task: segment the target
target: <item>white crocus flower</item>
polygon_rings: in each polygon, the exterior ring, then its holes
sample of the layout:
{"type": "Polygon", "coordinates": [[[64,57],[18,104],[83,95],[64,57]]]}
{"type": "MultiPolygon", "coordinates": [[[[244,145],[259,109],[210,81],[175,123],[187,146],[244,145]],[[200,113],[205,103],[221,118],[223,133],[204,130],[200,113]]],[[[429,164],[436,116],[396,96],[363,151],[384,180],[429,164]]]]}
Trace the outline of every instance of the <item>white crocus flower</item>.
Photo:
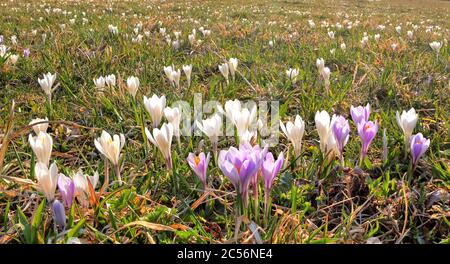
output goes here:
{"type": "Polygon", "coordinates": [[[176,135],[178,142],[179,145],[180,143],[180,131],[181,113],[180,109],[177,107],[172,108],[170,107],[166,107],[164,110],[164,114],[166,118],[173,127],[173,132],[175,137],[176,135]]]}
{"type": "Polygon", "coordinates": [[[109,75],[105,77],[106,83],[108,86],[113,87],[116,85],[116,76],[114,74],[110,74],[112,75],[109,75]]]}
{"type": "Polygon", "coordinates": [[[434,41],[429,44],[432,49],[437,53],[439,53],[440,50],[442,46],[442,43],[440,42],[434,41]]]}
{"type": "Polygon", "coordinates": [[[412,39],[413,37],[413,31],[407,31],[407,34],[408,38],[412,39]]]}
{"type": "Polygon", "coordinates": [[[218,68],[221,73],[225,79],[228,85],[229,81],[229,68],[228,63],[224,63],[220,65],[219,64],[218,68]]]}
{"type": "Polygon", "coordinates": [[[143,98],[144,102],[144,106],[148,113],[150,114],[154,128],[158,127],[162,119],[165,106],[166,106],[166,99],[164,95],[163,94],[160,98],[155,94],[153,94],[151,98],[147,98],[145,95],[143,98]]]}
{"type": "Polygon", "coordinates": [[[406,146],[407,147],[409,143],[410,139],[411,136],[416,125],[418,118],[418,116],[414,108],[412,108],[407,112],[403,110],[401,116],[397,110],[396,115],[396,119],[399,126],[401,128],[404,135],[404,138],[406,146]]]}
{"type": "Polygon", "coordinates": [[[243,108],[240,110],[234,110],[232,115],[233,117],[233,122],[236,127],[240,142],[240,144],[247,142],[248,143],[253,135],[255,135],[254,130],[253,132],[252,126],[256,121],[256,117],[257,109],[256,105],[250,110],[247,108],[243,108]]]}
{"type": "Polygon", "coordinates": [[[173,70],[171,74],[171,79],[173,80],[175,87],[179,88],[180,86],[180,82],[181,72],[179,68],[177,71],[173,70]]]}
{"type": "Polygon", "coordinates": [[[114,26],[110,24],[109,26],[108,24],[108,29],[111,34],[116,35],[118,34],[118,27],[116,26],[114,26]]]}
{"type": "Polygon", "coordinates": [[[94,84],[99,91],[103,91],[106,85],[106,81],[104,77],[100,76],[99,78],[95,79],[93,79],[94,84]]]}
{"type": "Polygon", "coordinates": [[[51,100],[51,98],[52,88],[56,79],[56,72],[55,74],[51,74],[49,71],[48,73],[43,75],[43,79],[38,78],[38,81],[41,87],[50,100],[51,100]]]}
{"type": "Polygon", "coordinates": [[[315,117],[315,121],[316,129],[317,129],[320,140],[320,146],[321,152],[325,155],[331,155],[331,156],[336,153],[337,153],[336,144],[333,133],[331,127],[331,120],[329,114],[324,110],[320,112],[316,112],[315,117]]]}
{"type": "Polygon", "coordinates": [[[328,36],[332,39],[336,38],[335,37],[335,35],[333,31],[329,31],[328,34],[328,36]]]}
{"type": "Polygon", "coordinates": [[[50,169],[45,163],[39,162],[35,165],[35,176],[38,182],[40,188],[46,197],[48,202],[54,201],[54,197],[57,185],[58,178],[59,176],[57,167],[55,163],[51,164],[50,169]]]}
{"type": "Polygon", "coordinates": [[[89,187],[89,182],[94,190],[95,190],[99,180],[99,176],[98,172],[95,172],[93,176],[88,176],[90,175],[84,174],[80,169],[73,177],[73,179],[75,187],[75,197],[76,195],[83,206],[87,205],[88,199],[90,194],[89,187]]]}
{"type": "Polygon", "coordinates": [[[208,137],[211,142],[212,147],[215,154],[217,150],[218,139],[222,131],[222,125],[223,125],[221,116],[217,113],[212,116],[211,117],[201,121],[203,122],[201,123],[197,121],[196,122],[197,127],[208,137]]]}
{"type": "Polygon", "coordinates": [[[170,170],[172,169],[171,146],[173,134],[173,127],[171,123],[167,124],[168,123],[164,123],[161,128],[162,129],[154,128],[153,130],[153,134],[151,134],[149,130],[145,127],[145,132],[148,139],[151,143],[158,147],[158,148],[164,156],[167,168],[170,170]]]}
{"type": "Polygon", "coordinates": [[[165,66],[164,68],[163,66],[164,72],[169,81],[171,85],[174,85],[174,81],[173,78],[172,73],[174,70],[172,66],[165,66]]]}
{"type": "Polygon", "coordinates": [[[379,41],[381,36],[379,35],[381,34],[376,34],[374,35],[374,39],[377,43],[379,41]]]}
{"type": "Polygon", "coordinates": [[[192,65],[183,65],[182,67],[183,71],[186,76],[187,80],[187,86],[190,87],[191,83],[191,77],[192,69],[192,65]]]}
{"type": "Polygon", "coordinates": [[[29,124],[30,125],[33,125],[33,131],[34,129],[35,134],[38,135],[40,131],[41,132],[46,132],[49,125],[48,123],[43,123],[35,125],[32,124],[35,124],[41,122],[48,121],[48,118],[43,119],[37,118],[36,119],[32,119],[29,124]]]}
{"type": "Polygon", "coordinates": [[[132,96],[134,99],[135,97],[140,84],[138,77],[137,77],[132,76],[127,78],[127,85],[126,87],[128,91],[132,96]]]}
{"type": "Polygon", "coordinates": [[[39,162],[43,163],[47,166],[49,165],[50,159],[50,158],[52,151],[53,140],[51,136],[45,132],[41,131],[36,135],[38,136],[33,137],[30,133],[29,138],[29,145],[30,143],[32,149],[35,154],[38,161],[39,162]]]}
{"type": "Polygon", "coordinates": [[[341,49],[341,50],[345,51],[346,49],[346,44],[345,43],[341,43],[340,47],[341,49]]]}
{"type": "Polygon", "coordinates": [[[325,66],[325,62],[323,58],[319,58],[317,59],[316,60],[316,65],[318,69],[320,75],[321,73],[322,75],[322,72],[325,66]]]}
{"type": "Polygon", "coordinates": [[[236,58],[230,58],[228,62],[228,65],[230,73],[234,81],[235,77],[235,73],[238,65],[238,59],[236,58]]]}
{"type": "Polygon", "coordinates": [[[285,135],[291,142],[293,146],[296,159],[300,154],[301,152],[302,140],[304,134],[305,126],[304,122],[300,116],[298,115],[297,114],[294,122],[293,124],[290,120],[286,123],[286,127],[280,120],[280,125],[282,130],[285,135]]]}
{"type": "Polygon", "coordinates": [[[116,166],[119,164],[120,154],[121,151],[124,146],[125,142],[125,138],[123,134],[117,135],[117,134],[112,137],[109,133],[103,130],[101,136],[93,141],[98,151],[106,157],[112,164],[116,166]]]}
{"type": "Polygon", "coordinates": [[[287,71],[286,69],[286,74],[289,79],[290,79],[293,84],[295,84],[297,81],[297,77],[299,73],[298,69],[294,69],[290,68],[287,71]]]}

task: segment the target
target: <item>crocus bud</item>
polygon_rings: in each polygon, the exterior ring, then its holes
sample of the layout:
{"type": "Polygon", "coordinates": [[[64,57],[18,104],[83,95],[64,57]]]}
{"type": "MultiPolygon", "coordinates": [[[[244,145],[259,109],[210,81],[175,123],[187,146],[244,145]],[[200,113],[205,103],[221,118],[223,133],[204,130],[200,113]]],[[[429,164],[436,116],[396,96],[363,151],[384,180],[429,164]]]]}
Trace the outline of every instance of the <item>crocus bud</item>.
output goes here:
{"type": "Polygon", "coordinates": [[[336,116],[337,115],[333,115],[331,122],[331,126],[335,140],[336,140],[337,147],[341,156],[341,162],[343,162],[343,150],[349,139],[350,127],[347,119],[340,115],[336,116]]]}
{"type": "Polygon", "coordinates": [[[151,143],[158,147],[165,159],[167,168],[170,170],[172,169],[171,146],[173,134],[173,128],[172,124],[170,124],[164,123],[161,128],[162,129],[154,128],[153,130],[153,134],[146,128],[145,127],[145,132],[148,139],[151,143]]]}
{"type": "Polygon", "coordinates": [[[127,78],[127,87],[126,87],[128,91],[132,96],[134,98],[135,98],[137,91],[139,87],[140,83],[139,79],[136,77],[132,76],[127,78]]]}
{"type": "Polygon", "coordinates": [[[37,162],[35,166],[35,176],[38,181],[39,186],[41,190],[44,194],[49,202],[53,201],[56,189],[58,177],[58,172],[56,164],[54,162],[48,169],[47,165],[41,162],[37,162]]]}
{"type": "Polygon", "coordinates": [[[63,174],[59,174],[57,184],[63,201],[66,207],[70,208],[75,194],[75,184],[73,180],[63,174]]]}
{"type": "Polygon", "coordinates": [[[64,207],[60,201],[56,200],[53,203],[52,209],[53,211],[54,220],[57,226],[61,227],[61,229],[64,229],[66,224],[66,217],[64,207]]]}
{"type": "Polygon", "coordinates": [[[234,80],[235,77],[235,72],[237,68],[238,64],[238,59],[236,58],[230,58],[228,64],[229,70],[231,75],[234,80]]]}
{"type": "Polygon", "coordinates": [[[321,74],[325,66],[325,62],[323,58],[318,58],[316,61],[316,65],[320,74],[321,74]]]}
{"type": "Polygon", "coordinates": [[[403,110],[401,116],[397,110],[396,115],[396,119],[399,126],[401,128],[404,135],[405,144],[407,144],[410,142],[410,138],[416,125],[418,118],[418,116],[414,108],[412,108],[407,112],[403,110]]]}
{"type": "Polygon", "coordinates": [[[147,98],[145,95],[143,98],[144,102],[144,106],[148,113],[150,114],[154,128],[158,127],[162,119],[164,110],[166,103],[166,99],[164,95],[163,94],[160,98],[155,94],[153,94],[151,98],[147,98]]]}
{"type": "Polygon", "coordinates": [[[173,80],[175,87],[179,88],[180,86],[180,81],[181,73],[180,69],[176,70],[175,72],[175,70],[171,72],[171,79],[173,80]]]}
{"type": "Polygon", "coordinates": [[[29,143],[35,154],[38,161],[39,162],[41,162],[47,166],[48,166],[49,163],[52,150],[53,141],[51,136],[45,132],[40,131],[37,136],[33,137],[30,133],[29,138],[29,143]]]}
{"type": "Polygon", "coordinates": [[[187,80],[188,85],[186,86],[190,87],[191,81],[192,65],[183,65],[182,68],[184,73],[185,73],[187,80]]]}
{"type": "Polygon", "coordinates": [[[164,114],[166,118],[172,125],[174,129],[174,134],[178,139],[180,136],[180,130],[179,128],[181,120],[181,113],[179,108],[175,107],[174,108],[166,107],[164,110],[164,114]]]}
{"type": "Polygon", "coordinates": [[[293,84],[295,84],[297,81],[297,77],[299,73],[298,69],[294,69],[290,68],[287,71],[286,69],[286,74],[289,79],[290,79],[293,84]]]}
{"type": "Polygon", "coordinates": [[[229,68],[228,63],[224,63],[218,66],[219,70],[225,79],[228,84],[228,82],[229,68]]]}
{"type": "Polygon", "coordinates": [[[417,134],[411,137],[410,148],[411,152],[412,162],[413,168],[415,168],[419,159],[420,159],[429,147],[430,143],[430,140],[423,137],[424,136],[420,133],[417,134]]]}
{"type": "Polygon", "coordinates": [[[284,161],[283,152],[280,152],[280,153],[276,161],[275,160],[271,152],[268,152],[265,156],[264,160],[262,163],[261,171],[263,176],[265,190],[270,192],[272,188],[275,177],[277,176],[282,167],[284,161]]]}
{"type": "Polygon", "coordinates": [[[323,154],[327,154],[327,144],[329,135],[331,130],[330,129],[330,117],[328,113],[324,110],[320,112],[318,110],[315,115],[315,123],[316,127],[320,140],[320,148],[323,154]]]}

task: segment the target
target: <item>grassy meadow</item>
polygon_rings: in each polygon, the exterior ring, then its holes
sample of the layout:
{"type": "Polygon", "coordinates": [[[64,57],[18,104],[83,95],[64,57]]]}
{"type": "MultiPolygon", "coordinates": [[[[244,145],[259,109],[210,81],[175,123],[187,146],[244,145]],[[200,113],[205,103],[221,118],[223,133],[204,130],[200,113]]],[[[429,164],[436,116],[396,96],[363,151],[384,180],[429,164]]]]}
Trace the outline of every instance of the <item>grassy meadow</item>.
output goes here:
{"type": "MultiPolygon", "coordinates": [[[[0,243],[347,243],[450,243],[450,49],[446,41],[450,38],[450,2],[434,0],[326,1],[267,0],[179,1],[82,1],[19,0],[0,2],[0,118],[0,243]],[[266,189],[262,180],[250,187],[248,201],[244,202],[234,183],[224,173],[210,138],[202,132],[191,136],[174,137],[170,147],[171,169],[159,148],[149,140],[144,128],[152,132],[155,120],[142,99],[154,95],[166,97],[166,107],[177,101],[186,101],[192,110],[197,106],[194,94],[201,94],[202,103],[215,100],[223,106],[229,100],[279,102],[278,115],[284,124],[299,115],[304,121],[299,156],[290,141],[279,128],[279,143],[268,149],[276,159],[282,151],[285,162],[276,175],[267,206],[264,197],[266,189]],[[322,110],[349,119],[350,133],[342,155],[328,156],[322,150],[315,115],[322,110]],[[411,161],[412,152],[396,119],[396,113],[415,108],[418,118],[412,134],[422,133],[430,142],[429,147],[413,167],[411,161]],[[50,199],[39,177],[53,162],[70,183],[80,169],[85,189],[75,184],[72,203],[58,212],[52,199],[62,201],[67,197],[44,172],[52,193],[50,199]],[[361,142],[349,108],[370,103],[371,119],[379,127],[365,157],[360,163],[361,142]],[[30,145],[30,135],[36,136],[30,121],[36,118],[48,118],[48,127],[43,134],[52,138],[50,162],[39,172],[41,157],[30,145]],[[112,135],[123,134],[124,142],[117,165],[93,143],[105,130],[112,135]],[[194,152],[196,164],[199,152],[211,155],[206,174],[206,189],[188,163],[188,154],[194,152]],[[218,66],[228,62],[231,57],[238,60],[235,76],[224,77],[218,66]],[[39,81],[47,72],[57,75],[50,98],[39,81]],[[114,84],[97,84],[94,80],[114,73],[114,84]],[[182,65],[193,65],[189,86],[182,65]],[[172,65],[182,73],[168,75],[163,68],[172,65]],[[136,94],[128,91],[137,83],[127,79],[136,76],[139,82],[136,94]],[[87,179],[83,174],[92,175],[98,172],[98,185],[87,179]],[[318,58],[323,58],[328,75],[317,64],[318,58]],[[433,41],[440,44],[439,50],[429,46],[433,41]],[[298,69],[295,77],[286,70],[298,69]],[[167,76],[179,78],[179,84],[167,76]]],[[[238,130],[239,138],[220,136],[217,143],[217,151],[238,147],[242,137],[238,130]]],[[[263,146],[260,136],[253,136],[248,143],[263,146]]],[[[209,118],[213,112],[204,111],[199,120],[209,118]]],[[[157,127],[170,123],[166,114],[157,127]]]]}

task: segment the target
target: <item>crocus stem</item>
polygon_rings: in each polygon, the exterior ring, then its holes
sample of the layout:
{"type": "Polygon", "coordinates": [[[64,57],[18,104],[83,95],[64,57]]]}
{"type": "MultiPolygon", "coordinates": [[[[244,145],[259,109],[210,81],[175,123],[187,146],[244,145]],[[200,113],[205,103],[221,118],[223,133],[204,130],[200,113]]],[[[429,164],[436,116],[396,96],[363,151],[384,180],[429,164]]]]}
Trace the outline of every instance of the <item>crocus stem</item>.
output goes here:
{"type": "Polygon", "coordinates": [[[341,166],[343,169],[345,165],[344,160],[343,153],[341,150],[340,155],[340,160],[341,166]]]}
{"type": "Polygon", "coordinates": [[[49,120],[52,120],[52,106],[51,102],[52,98],[51,94],[52,93],[48,94],[48,114],[47,114],[49,118],[49,120]]]}
{"type": "Polygon", "coordinates": [[[218,165],[218,158],[217,154],[218,154],[217,150],[218,146],[217,148],[218,143],[215,141],[211,143],[213,144],[212,145],[214,158],[215,165],[218,165]]]}
{"type": "Polygon", "coordinates": [[[296,161],[296,164],[298,167],[301,166],[301,159],[300,157],[301,153],[301,149],[297,148],[294,148],[294,153],[296,161]]]}
{"type": "Polygon", "coordinates": [[[114,165],[115,169],[115,173],[117,178],[119,182],[119,186],[123,185],[122,184],[122,181],[120,173],[120,168],[119,164],[115,164],[117,165],[114,165]]]}
{"type": "Polygon", "coordinates": [[[365,157],[365,153],[362,151],[361,151],[359,159],[359,165],[357,165],[361,168],[363,164],[363,161],[365,157]]]}
{"type": "Polygon", "coordinates": [[[267,189],[265,189],[264,200],[264,225],[267,226],[268,222],[269,210],[268,205],[269,207],[269,203],[270,191],[267,189]]]}
{"type": "Polygon", "coordinates": [[[104,158],[104,182],[100,190],[100,195],[105,191],[109,184],[109,168],[108,159],[104,158]]]}
{"type": "Polygon", "coordinates": [[[259,197],[258,186],[257,181],[254,185],[254,207],[255,221],[258,225],[259,221],[259,197]]]}

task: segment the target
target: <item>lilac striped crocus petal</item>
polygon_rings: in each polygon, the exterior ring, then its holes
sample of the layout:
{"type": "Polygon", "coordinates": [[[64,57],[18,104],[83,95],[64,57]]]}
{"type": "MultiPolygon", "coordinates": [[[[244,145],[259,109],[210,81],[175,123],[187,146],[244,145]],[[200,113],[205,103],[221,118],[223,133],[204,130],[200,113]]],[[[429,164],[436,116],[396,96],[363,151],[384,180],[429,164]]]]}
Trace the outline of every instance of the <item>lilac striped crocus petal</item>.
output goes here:
{"type": "Polygon", "coordinates": [[[361,150],[363,155],[366,155],[369,147],[376,134],[378,129],[378,125],[376,122],[374,123],[371,121],[365,122],[367,121],[364,121],[358,124],[358,133],[360,137],[362,144],[362,150],[361,150]]]}
{"type": "Polygon", "coordinates": [[[64,207],[62,203],[57,200],[54,200],[52,208],[53,212],[54,219],[55,223],[63,229],[65,228],[66,222],[66,217],[64,207]]]}
{"type": "Polygon", "coordinates": [[[206,175],[208,164],[210,159],[210,155],[209,152],[205,158],[205,153],[201,152],[197,157],[194,153],[189,153],[188,157],[187,159],[188,163],[196,175],[198,176],[204,187],[206,187],[206,175]]]}
{"type": "Polygon", "coordinates": [[[60,174],[58,178],[57,184],[62,198],[65,206],[69,208],[71,207],[75,193],[75,185],[74,181],[70,178],[62,174],[60,174]]]}
{"type": "Polygon", "coordinates": [[[361,106],[355,107],[351,106],[350,111],[352,119],[356,125],[364,121],[367,122],[369,118],[370,114],[370,104],[367,104],[365,107],[361,106]]]}
{"type": "Polygon", "coordinates": [[[424,136],[420,133],[417,134],[412,136],[411,139],[410,146],[411,150],[412,162],[414,167],[416,166],[418,161],[423,155],[429,147],[430,143],[430,140],[423,137],[424,136]]]}
{"type": "Polygon", "coordinates": [[[266,154],[264,162],[262,164],[262,173],[264,181],[265,189],[267,190],[271,190],[273,185],[273,182],[275,178],[278,174],[282,166],[284,161],[283,152],[280,153],[276,161],[275,161],[273,156],[270,152],[266,154]]]}
{"type": "Polygon", "coordinates": [[[341,154],[342,154],[344,146],[346,145],[349,139],[350,128],[347,118],[346,120],[343,116],[339,115],[340,116],[333,116],[331,123],[332,123],[332,129],[338,148],[341,154]]]}
{"type": "Polygon", "coordinates": [[[219,167],[224,175],[228,178],[235,188],[236,189],[238,188],[239,184],[239,174],[236,167],[227,159],[228,153],[229,152],[225,150],[221,150],[219,154],[219,158],[218,159],[219,163],[219,167]]]}
{"type": "Polygon", "coordinates": [[[251,149],[244,147],[239,149],[239,150],[231,146],[229,150],[222,150],[219,154],[219,167],[222,171],[225,176],[231,181],[240,194],[244,201],[246,200],[248,191],[249,184],[253,176],[257,173],[259,168],[257,160],[257,154],[251,149]]]}

